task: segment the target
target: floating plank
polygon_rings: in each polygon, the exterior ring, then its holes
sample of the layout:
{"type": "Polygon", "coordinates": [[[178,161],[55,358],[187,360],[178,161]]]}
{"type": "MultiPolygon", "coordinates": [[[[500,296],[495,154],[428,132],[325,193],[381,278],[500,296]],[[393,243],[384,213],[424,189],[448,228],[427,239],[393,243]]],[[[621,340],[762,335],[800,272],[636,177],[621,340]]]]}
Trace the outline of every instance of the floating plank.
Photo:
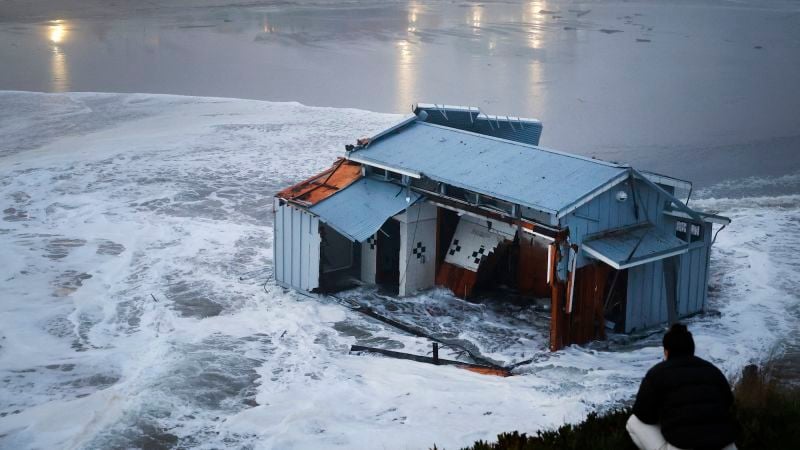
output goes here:
{"type": "Polygon", "coordinates": [[[439,358],[435,359],[431,357],[418,355],[377,348],[357,345],[352,345],[350,351],[353,352],[362,352],[378,354],[389,357],[437,365],[450,365],[482,374],[499,376],[503,377],[507,377],[512,375],[510,371],[502,368],[491,367],[451,360],[443,359],[439,358]]]}

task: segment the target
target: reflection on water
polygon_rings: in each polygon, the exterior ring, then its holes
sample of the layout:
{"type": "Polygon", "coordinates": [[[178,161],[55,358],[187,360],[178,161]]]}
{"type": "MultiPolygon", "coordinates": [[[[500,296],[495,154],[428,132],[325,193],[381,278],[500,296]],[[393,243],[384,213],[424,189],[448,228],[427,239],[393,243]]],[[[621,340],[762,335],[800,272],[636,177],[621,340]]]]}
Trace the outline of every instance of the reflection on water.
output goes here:
{"type": "Polygon", "coordinates": [[[467,23],[471,25],[474,29],[473,32],[478,34],[481,26],[481,22],[483,7],[482,5],[475,5],[470,8],[471,10],[470,14],[468,15],[468,19],[467,23]]]}
{"type": "Polygon", "coordinates": [[[415,53],[417,50],[416,45],[408,40],[403,39],[398,41],[396,45],[398,50],[397,65],[397,84],[395,89],[397,101],[397,109],[405,112],[409,110],[414,101],[409,99],[413,98],[416,87],[416,80],[415,53]]]}
{"type": "Polygon", "coordinates": [[[68,24],[62,20],[54,20],[47,28],[47,37],[52,45],[51,50],[50,68],[51,76],[51,90],[54,92],[66,92],[70,90],[68,67],[65,54],[62,45],[66,40],[68,36],[68,24]]]}
{"type": "MultiPolygon", "coordinates": [[[[548,10],[548,6],[546,2],[539,0],[534,0],[524,7],[523,14],[523,19],[528,27],[526,37],[527,46],[534,52],[540,52],[544,51],[543,37],[544,35],[541,30],[544,28],[544,15],[539,12],[548,10]]],[[[543,88],[544,84],[544,69],[542,60],[536,53],[527,66],[527,87],[530,91],[530,97],[535,100],[540,109],[536,117],[540,117],[546,112],[542,110],[548,105],[547,98],[547,90],[543,88]]],[[[534,107],[537,105],[530,105],[534,107]]]]}
{"type": "Polygon", "coordinates": [[[67,29],[64,21],[60,20],[55,20],[48,28],[48,36],[50,41],[54,44],[60,44],[65,38],[67,34],[67,29]]]}
{"type": "MultiPolygon", "coordinates": [[[[641,2],[541,0],[445,2],[429,0],[364,0],[357,2],[253,2],[253,6],[160,8],[172,0],[147,1],[146,14],[93,2],[97,14],[44,16],[39,23],[0,16],[0,90],[141,92],[248,98],[407,113],[410,104],[418,101],[479,106],[489,113],[539,117],[546,125],[542,144],[597,157],[629,162],[642,168],[710,182],[709,171],[731,170],[735,161],[721,145],[743,145],[780,136],[795,137],[800,126],[800,90],[793,88],[800,76],[800,15],[789,16],[782,5],[756,9],[745,0],[740,7],[677,3],[643,6],[641,2]],[[685,163],[700,151],[718,156],[711,168],[685,163]],[[664,153],[683,151],[689,159],[664,153]]],[[[757,158],[763,174],[774,170],[764,166],[780,158],[757,158]]]]}

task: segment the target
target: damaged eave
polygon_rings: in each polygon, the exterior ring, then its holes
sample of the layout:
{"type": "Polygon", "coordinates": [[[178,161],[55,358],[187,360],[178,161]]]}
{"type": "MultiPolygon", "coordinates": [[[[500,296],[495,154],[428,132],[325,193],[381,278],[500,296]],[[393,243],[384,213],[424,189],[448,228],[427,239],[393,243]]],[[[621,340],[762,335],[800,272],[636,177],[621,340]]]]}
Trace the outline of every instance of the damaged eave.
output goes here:
{"type": "Polygon", "coordinates": [[[422,173],[410,170],[377,163],[368,159],[362,158],[355,154],[358,150],[357,149],[347,153],[346,158],[347,160],[364,165],[408,176],[412,178],[419,179],[423,177],[422,173]]]}
{"type": "MultiPolygon", "coordinates": [[[[517,223],[524,222],[529,224],[552,232],[556,232],[558,223],[555,217],[555,211],[545,211],[538,208],[532,208],[527,205],[523,205],[529,208],[536,209],[546,215],[549,219],[550,224],[528,218],[520,217],[512,215],[498,208],[492,208],[482,205],[477,205],[439,193],[413,186],[410,186],[412,190],[422,194],[426,197],[428,201],[435,205],[458,212],[466,214],[479,218],[489,218],[502,221],[509,223],[517,223]]],[[[519,210],[519,204],[515,203],[514,204],[519,210]]]]}
{"type": "MultiPolygon", "coordinates": [[[[702,218],[704,222],[708,222],[725,226],[731,224],[731,219],[727,217],[711,213],[700,211],[696,211],[702,218]]],[[[693,218],[683,211],[669,210],[665,210],[662,214],[680,219],[690,220],[693,218]]]]}
{"type": "Polygon", "coordinates": [[[340,157],[331,167],[305,180],[295,184],[276,193],[275,197],[287,202],[307,208],[325,199],[339,191],[346,188],[361,177],[361,166],[340,157]]]}
{"type": "Polygon", "coordinates": [[[652,181],[646,176],[640,172],[630,167],[631,176],[640,180],[647,184],[658,192],[665,196],[679,209],[687,214],[693,219],[699,221],[703,221],[702,217],[695,211],[687,206],[673,195],[669,193],[652,181]]]}

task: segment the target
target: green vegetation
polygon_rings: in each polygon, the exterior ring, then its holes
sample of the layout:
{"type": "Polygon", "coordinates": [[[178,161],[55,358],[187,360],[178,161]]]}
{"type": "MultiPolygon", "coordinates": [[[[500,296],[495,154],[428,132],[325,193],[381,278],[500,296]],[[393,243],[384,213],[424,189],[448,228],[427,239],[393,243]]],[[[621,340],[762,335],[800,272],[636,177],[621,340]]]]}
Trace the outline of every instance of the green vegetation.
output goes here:
{"type": "MultiPolygon", "coordinates": [[[[740,450],[757,449],[800,449],[800,388],[779,384],[772,379],[769,366],[761,372],[754,367],[747,368],[734,387],[735,402],[734,415],[740,427],[736,444],[740,450]]],[[[534,437],[516,432],[500,434],[496,443],[479,441],[464,450],[516,450],[571,449],[617,450],[636,449],[625,430],[625,424],[630,414],[630,409],[618,409],[602,415],[590,414],[585,421],[575,425],[565,425],[555,430],[539,431],[534,437]]]]}

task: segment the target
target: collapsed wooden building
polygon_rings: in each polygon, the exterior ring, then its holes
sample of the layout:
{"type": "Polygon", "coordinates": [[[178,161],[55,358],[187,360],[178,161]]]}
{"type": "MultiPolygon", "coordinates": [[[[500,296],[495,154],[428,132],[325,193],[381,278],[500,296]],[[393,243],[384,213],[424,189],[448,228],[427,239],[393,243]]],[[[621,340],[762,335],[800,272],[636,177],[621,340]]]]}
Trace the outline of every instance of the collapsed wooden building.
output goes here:
{"type": "Polygon", "coordinates": [[[550,349],[605,338],[606,328],[628,333],[676,320],[705,309],[713,224],[728,225],[728,218],[695,210],[685,205],[692,190],[689,182],[612,163],[538,147],[542,126],[538,120],[484,115],[478,108],[422,105],[414,106],[414,115],[373,137],[361,139],[326,171],[278,193],[275,198],[274,247],[275,279],[279,285],[307,293],[337,291],[358,282],[379,284],[403,297],[437,285],[448,287],[456,295],[467,299],[479,291],[501,286],[533,298],[548,298],[551,306],[550,349]]]}

